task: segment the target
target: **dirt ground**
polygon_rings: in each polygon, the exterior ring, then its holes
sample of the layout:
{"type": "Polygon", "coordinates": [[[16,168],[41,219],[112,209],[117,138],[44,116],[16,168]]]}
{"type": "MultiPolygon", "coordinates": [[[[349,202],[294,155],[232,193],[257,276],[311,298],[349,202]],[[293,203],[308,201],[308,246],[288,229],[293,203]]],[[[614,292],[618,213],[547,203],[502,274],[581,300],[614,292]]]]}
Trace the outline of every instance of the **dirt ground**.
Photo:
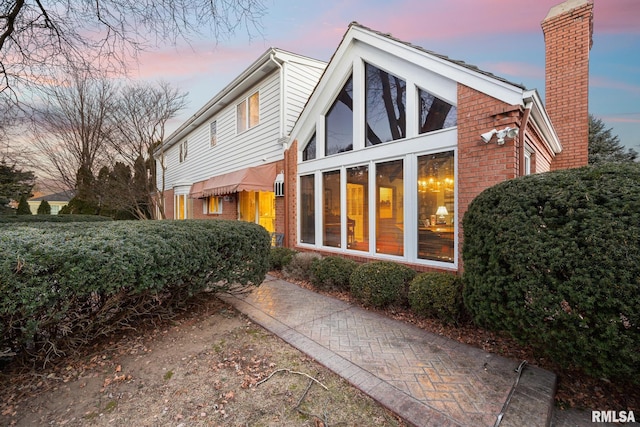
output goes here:
{"type": "Polygon", "coordinates": [[[252,322],[213,296],[201,300],[197,308],[167,324],[150,327],[99,343],[83,355],[64,358],[42,371],[6,365],[0,375],[0,426],[251,426],[400,426],[404,425],[396,416],[334,374],[252,322]]]}

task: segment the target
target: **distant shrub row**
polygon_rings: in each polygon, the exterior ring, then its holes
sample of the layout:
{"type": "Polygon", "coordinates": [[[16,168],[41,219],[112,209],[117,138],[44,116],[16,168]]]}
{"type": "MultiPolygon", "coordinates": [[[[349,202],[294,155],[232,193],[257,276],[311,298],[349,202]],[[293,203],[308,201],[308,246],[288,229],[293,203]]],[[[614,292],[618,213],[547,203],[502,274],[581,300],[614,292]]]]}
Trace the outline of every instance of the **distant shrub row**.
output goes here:
{"type": "Polygon", "coordinates": [[[20,223],[42,223],[51,222],[55,223],[76,222],[93,222],[112,221],[112,218],[95,215],[68,215],[64,214],[54,215],[0,215],[0,224],[7,223],[7,224],[20,223]]]}
{"type": "Polygon", "coordinates": [[[270,242],[268,233],[259,225],[238,221],[191,221],[136,221],[76,224],[36,224],[28,226],[17,224],[0,228],[0,349],[9,349],[18,354],[26,352],[45,357],[89,343],[98,336],[132,324],[139,318],[162,317],[163,313],[170,313],[190,296],[206,290],[223,291],[261,284],[267,271],[270,242]]]}

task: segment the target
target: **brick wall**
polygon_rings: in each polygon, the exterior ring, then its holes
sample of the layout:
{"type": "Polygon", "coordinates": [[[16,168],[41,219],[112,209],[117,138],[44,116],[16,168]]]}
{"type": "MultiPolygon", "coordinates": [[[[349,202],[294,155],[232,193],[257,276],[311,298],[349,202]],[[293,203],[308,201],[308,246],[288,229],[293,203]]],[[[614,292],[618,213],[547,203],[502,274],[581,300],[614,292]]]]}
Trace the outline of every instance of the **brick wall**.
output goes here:
{"type": "Polygon", "coordinates": [[[545,39],[546,59],[546,108],[564,150],[555,158],[551,165],[553,170],[585,166],[588,162],[588,94],[589,72],[589,52],[592,44],[593,4],[590,0],[569,0],[551,9],[542,24],[545,39]]]}
{"type": "Polygon", "coordinates": [[[164,190],[164,203],[165,215],[166,219],[173,219],[174,217],[174,189],[164,190]]]}
{"type": "Polygon", "coordinates": [[[507,126],[520,126],[523,111],[517,106],[512,106],[468,87],[458,84],[458,210],[460,270],[462,271],[461,255],[463,238],[462,219],[472,200],[483,190],[503,181],[514,178],[519,174],[518,139],[506,140],[504,145],[498,145],[495,138],[489,143],[484,143],[480,135],[495,128],[500,130],[507,126]]]}
{"type": "Polygon", "coordinates": [[[238,194],[234,193],[225,196],[222,196],[222,214],[203,214],[203,204],[207,203],[207,199],[193,199],[193,205],[192,218],[197,219],[215,219],[236,220],[238,216],[237,212],[238,194]]]}

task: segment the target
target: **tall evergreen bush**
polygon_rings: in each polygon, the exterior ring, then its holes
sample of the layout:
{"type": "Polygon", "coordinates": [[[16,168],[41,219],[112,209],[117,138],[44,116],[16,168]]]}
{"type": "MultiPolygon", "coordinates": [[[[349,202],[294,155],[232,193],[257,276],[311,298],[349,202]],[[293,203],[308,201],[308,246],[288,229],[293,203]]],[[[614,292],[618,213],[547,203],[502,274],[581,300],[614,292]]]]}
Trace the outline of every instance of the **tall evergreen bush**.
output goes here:
{"type": "Polygon", "coordinates": [[[637,368],[640,364],[640,164],[613,164],[532,175],[505,182],[486,190],[471,203],[463,220],[464,234],[463,258],[464,262],[464,302],[477,324],[506,331],[521,341],[534,346],[565,366],[577,366],[595,376],[628,379],[640,383],[637,368]]]}

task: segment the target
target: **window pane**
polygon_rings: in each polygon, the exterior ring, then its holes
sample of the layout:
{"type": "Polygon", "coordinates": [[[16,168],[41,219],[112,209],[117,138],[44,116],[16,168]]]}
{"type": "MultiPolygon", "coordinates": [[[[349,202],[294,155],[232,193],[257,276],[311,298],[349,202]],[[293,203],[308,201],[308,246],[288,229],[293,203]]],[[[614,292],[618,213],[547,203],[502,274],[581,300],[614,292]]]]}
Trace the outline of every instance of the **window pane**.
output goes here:
{"type": "Polygon", "coordinates": [[[247,222],[251,222],[255,223],[257,214],[256,209],[256,201],[257,193],[253,191],[242,191],[238,193],[240,197],[239,200],[239,219],[247,222]]]}
{"type": "Polygon", "coordinates": [[[419,89],[420,109],[420,127],[419,132],[424,133],[446,128],[457,126],[457,108],[425,91],[419,89]]]}
{"type": "Polygon", "coordinates": [[[449,262],[454,261],[454,176],[454,152],[446,152],[437,154],[418,157],[418,192],[417,196],[418,204],[418,258],[449,262]]]}
{"type": "Polygon", "coordinates": [[[347,169],[347,244],[348,248],[356,250],[369,251],[369,230],[368,207],[368,166],[360,166],[347,169]]]}
{"type": "Polygon", "coordinates": [[[316,158],[316,135],[315,132],[307,144],[303,151],[303,161],[314,159],[316,158]]]}
{"type": "Polygon", "coordinates": [[[300,241],[303,243],[315,244],[315,202],[314,179],[314,175],[300,176],[300,184],[301,192],[300,199],[301,203],[300,210],[301,237],[300,241]]]}
{"type": "Polygon", "coordinates": [[[214,121],[210,123],[210,146],[212,147],[216,145],[217,141],[217,121],[214,121]]]}
{"type": "Polygon", "coordinates": [[[241,103],[237,105],[237,133],[241,133],[247,129],[247,100],[241,102],[241,103]]]}
{"type": "Polygon", "coordinates": [[[259,122],[259,92],[254,93],[249,99],[249,128],[256,126],[259,122]]]}
{"type": "Polygon", "coordinates": [[[353,89],[352,78],[351,76],[338,95],[332,106],[326,115],[326,130],[325,155],[330,155],[342,152],[351,151],[353,148],[352,137],[353,139],[353,89]]]}
{"type": "Polygon", "coordinates": [[[366,91],[366,146],[376,145],[382,143],[406,137],[406,82],[367,63],[365,67],[366,91]]]}
{"type": "Polygon", "coordinates": [[[404,206],[404,200],[403,193],[404,189],[403,168],[403,160],[397,160],[390,162],[376,164],[376,242],[377,252],[386,254],[397,255],[404,255],[404,214],[403,210],[404,206]]]}
{"type": "Polygon", "coordinates": [[[341,239],[341,219],[340,214],[341,210],[340,203],[340,171],[323,172],[323,205],[324,209],[323,220],[323,246],[340,247],[341,239]]]}

